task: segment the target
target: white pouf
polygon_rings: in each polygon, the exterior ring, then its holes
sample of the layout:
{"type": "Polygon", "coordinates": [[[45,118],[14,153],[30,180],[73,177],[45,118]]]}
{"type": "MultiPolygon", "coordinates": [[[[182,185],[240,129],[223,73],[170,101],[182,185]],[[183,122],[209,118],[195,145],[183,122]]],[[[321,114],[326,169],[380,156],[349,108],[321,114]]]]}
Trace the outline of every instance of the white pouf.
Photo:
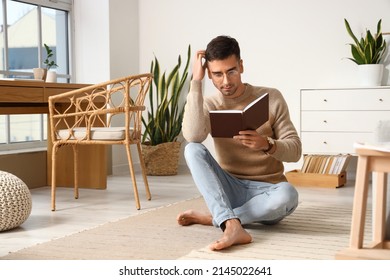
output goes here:
{"type": "Polygon", "coordinates": [[[0,231],[5,231],[17,227],[23,223],[29,216],[31,212],[32,206],[32,201],[31,194],[27,186],[21,179],[10,173],[2,171],[0,171],[0,231]]]}

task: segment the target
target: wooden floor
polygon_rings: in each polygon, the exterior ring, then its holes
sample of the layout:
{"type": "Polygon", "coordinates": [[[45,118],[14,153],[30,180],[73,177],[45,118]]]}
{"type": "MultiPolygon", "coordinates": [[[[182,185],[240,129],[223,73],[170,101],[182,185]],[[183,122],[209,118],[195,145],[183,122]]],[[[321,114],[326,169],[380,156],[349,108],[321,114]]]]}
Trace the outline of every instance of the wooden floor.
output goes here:
{"type": "MultiPolygon", "coordinates": [[[[33,208],[30,217],[19,227],[9,231],[1,232],[0,245],[0,256],[28,247],[98,226],[108,222],[117,220],[153,209],[188,199],[200,196],[191,176],[187,170],[181,170],[177,176],[149,176],[149,183],[153,197],[151,201],[146,200],[143,185],[139,184],[140,197],[142,210],[136,211],[131,186],[131,181],[129,175],[119,176],[112,176],[108,178],[108,188],[104,190],[94,190],[80,189],[80,199],[74,200],[72,194],[72,190],[68,188],[59,188],[57,192],[57,211],[53,212],[50,209],[50,189],[46,187],[31,190],[33,202],[33,208]]],[[[349,180],[346,185],[340,188],[301,187],[297,187],[300,195],[300,200],[328,202],[332,204],[352,205],[354,188],[354,181],[349,180]]]]}

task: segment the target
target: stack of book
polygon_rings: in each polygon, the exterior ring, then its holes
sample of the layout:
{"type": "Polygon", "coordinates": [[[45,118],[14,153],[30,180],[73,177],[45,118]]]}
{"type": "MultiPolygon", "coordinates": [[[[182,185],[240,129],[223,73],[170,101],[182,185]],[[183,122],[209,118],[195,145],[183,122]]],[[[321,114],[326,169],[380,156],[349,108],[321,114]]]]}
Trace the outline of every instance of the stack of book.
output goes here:
{"type": "Polygon", "coordinates": [[[305,154],[304,159],[303,165],[301,171],[303,173],[308,173],[329,174],[340,174],[345,171],[351,158],[350,154],[326,155],[313,155],[305,154]]]}

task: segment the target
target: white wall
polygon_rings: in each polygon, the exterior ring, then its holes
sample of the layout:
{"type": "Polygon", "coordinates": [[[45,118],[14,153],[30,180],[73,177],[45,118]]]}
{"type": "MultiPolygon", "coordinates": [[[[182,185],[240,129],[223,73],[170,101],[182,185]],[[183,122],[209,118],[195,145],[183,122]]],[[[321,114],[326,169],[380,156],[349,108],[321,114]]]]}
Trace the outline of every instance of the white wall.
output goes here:
{"type": "MultiPolygon", "coordinates": [[[[138,4],[138,0],[109,0],[110,36],[109,34],[110,46],[110,79],[117,78],[139,73],[139,48],[138,35],[139,29],[138,4]]],[[[115,174],[126,172],[127,174],[129,172],[128,161],[126,152],[124,146],[118,145],[112,147],[112,167],[115,174]]],[[[136,147],[132,147],[132,152],[134,161],[138,161],[137,151],[136,147]]],[[[124,125],[124,120],[122,120],[122,124],[119,124],[120,120],[113,121],[114,125],[124,125]]]]}
{"type": "MultiPolygon", "coordinates": [[[[243,79],[251,84],[277,87],[283,92],[289,104],[294,122],[299,125],[299,88],[349,86],[356,84],[356,67],[352,62],[342,58],[350,56],[349,48],[346,44],[352,42],[345,30],[343,19],[347,18],[355,32],[363,32],[365,27],[375,31],[377,21],[382,18],[384,31],[390,31],[390,0],[374,0],[369,2],[365,0],[332,0],[324,1],[302,0],[291,1],[245,0],[240,1],[230,0],[202,0],[192,1],[170,0],[141,0],[140,5],[140,65],[142,70],[147,70],[153,53],[157,54],[165,65],[174,60],[178,53],[185,53],[187,44],[191,44],[194,50],[205,47],[209,40],[218,35],[225,34],[235,37],[240,43],[245,70],[243,79]]],[[[206,89],[214,90],[211,84],[208,80],[206,89]]]]}
{"type": "MultiPolygon", "coordinates": [[[[75,45],[75,70],[76,82],[83,83],[97,83],[138,73],[139,69],[139,49],[138,0],[74,0],[74,7],[75,45]]],[[[112,167],[114,173],[129,172],[126,153],[123,146],[116,146],[109,147],[109,152],[112,153],[112,159],[109,163],[112,167]]],[[[117,126],[121,120],[115,120],[117,126]]],[[[136,148],[133,153],[136,154],[136,148]]]]}
{"type": "MultiPolygon", "coordinates": [[[[146,70],[154,52],[160,59],[162,64],[167,66],[174,61],[178,53],[185,54],[186,46],[191,43],[193,50],[204,48],[213,37],[222,34],[233,36],[239,41],[245,68],[243,80],[255,85],[264,85],[279,88],[288,102],[292,119],[299,130],[299,92],[300,88],[321,87],[352,86],[357,84],[356,75],[356,65],[344,58],[350,56],[350,50],[346,44],[352,42],[345,28],[343,19],[347,18],[354,30],[360,34],[366,27],[375,32],[378,19],[383,18],[382,29],[390,32],[390,1],[386,0],[330,0],[326,1],[300,0],[292,1],[244,0],[240,1],[230,0],[202,0],[192,1],[170,0],[141,0],[140,5],[140,63],[141,71],[146,70]]],[[[206,94],[214,93],[214,89],[211,82],[206,81],[206,94]]]]}
{"type": "MultiPolygon", "coordinates": [[[[179,54],[185,55],[189,43],[194,51],[203,47],[215,36],[223,34],[235,37],[240,43],[245,70],[243,80],[254,85],[264,85],[279,88],[288,102],[292,119],[299,130],[299,89],[304,88],[333,87],[345,87],[357,85],[356,65],[344,58],[351,56],[348,45],[351,41],[345,29],[343,19],[347,18],[356,33],[363,33],[366,27],[375,32],[378,20],[382,17],[382,27],[384,32],[390,32],[390,0],[322,0],[269,1],[263,0],[201,0],[193,1],[171,0],[143,0],[139,1],[117,0],[75,0],[75,12],[80,9],[76,23],[76,42],[78,58],[77,77],[80,82],[86,82],[86,67],[96,69],[92,77],[99,81],[109,70],[113,75],[115,67],[123,67],[123,61],[131,60],[131,57],[120,59],[124,52],[129,50],[127,45],[117,45],[114,52],[108,50],[108,37],[119,37],[127,27],[131,31],[134,23],[129,20],[133,12],[126,8],[138,1],[139,9],[139,35],[138,39],[139,55],[139,72],[148,72],[154,53],[158,57],[163,68],[170,68],[175,62],[179,54]],[[107,4],[111,7],[109,23],[107,21],[107,4]],[[101,42],[101,46],[92,44],[90,40],[101,42]],[[100,35],[92,36],[98,29],[100,35]],[[111,54],[110,58],[105,58],[107,53],[111,54]],[[106,35],[109,28],[111,35],[106,35]],[[93,51],[87,46],[94,46],[93,51]],[[103,64],[96,64],[101,59],[103,64]]],[[[211,82],[207,80],[205,87],[207,94],[215,92],[211,82]]]]}
{"type": "Polygon", "coordinates": [[[75,78],[74,82],[83,83],[96,83],[104,81],[110,77],[110,60],[109,27],[108,0],[74,0],[74,44],[75,48],[74,59],[75,66],[74,68],[75,78]]]}

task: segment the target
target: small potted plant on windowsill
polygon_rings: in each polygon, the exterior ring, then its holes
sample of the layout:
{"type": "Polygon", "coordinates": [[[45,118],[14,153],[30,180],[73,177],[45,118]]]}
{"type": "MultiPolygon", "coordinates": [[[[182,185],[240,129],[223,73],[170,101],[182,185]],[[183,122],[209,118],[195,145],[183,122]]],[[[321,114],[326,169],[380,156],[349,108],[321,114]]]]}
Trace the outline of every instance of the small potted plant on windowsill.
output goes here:
{"type": "Polygon", "coordinates": [[[353,39],[354,43],[348,44],[351,46],[351,50],[352,58],[348,58],[357,64],[360,78],[360,82],[362,86],[380,86],[382,81],[383,71],[384,66],[382,61],[386,52],[387,47],[386,42],[383,37],[381,29],[381,20],[378,21],[376,34],[373,35],[370,30],[366,30],[365,36],[361,36],[360,40],[355,36],[351,29],[350,25],[346,19],[344,19],[345,26],[349,35],[353,39]]]}
{"type": "Polygon", "coordinates": [[[35,79],[51,82],[52,81],[56,82],[56,72],[52,71],[50,71],[49,78],[48,80],[47,77],[49,70],[58,66],[55,61],[51,59],[54,54],[53,53],[52,49],[46,44],[44,44],[44,45],[46,52],[46,58],[43,63],[45,66],[45,68],[33,68],[34,78],[35,79]]]}
{"type": "Polygon", "coordinates": [[[57,78],[57,73],[54,71],[50,71],[50,69],[58,67],[58,66],[54,60],[52,58],[53,54],[54,56],[52,49],[46,44],[44,44],[45,49],[47,54],[46,58],[43,63],[44,63],[46,67],[46,71],[47,75],[45,80],[48,82],[56,82],[57,78]]]}

